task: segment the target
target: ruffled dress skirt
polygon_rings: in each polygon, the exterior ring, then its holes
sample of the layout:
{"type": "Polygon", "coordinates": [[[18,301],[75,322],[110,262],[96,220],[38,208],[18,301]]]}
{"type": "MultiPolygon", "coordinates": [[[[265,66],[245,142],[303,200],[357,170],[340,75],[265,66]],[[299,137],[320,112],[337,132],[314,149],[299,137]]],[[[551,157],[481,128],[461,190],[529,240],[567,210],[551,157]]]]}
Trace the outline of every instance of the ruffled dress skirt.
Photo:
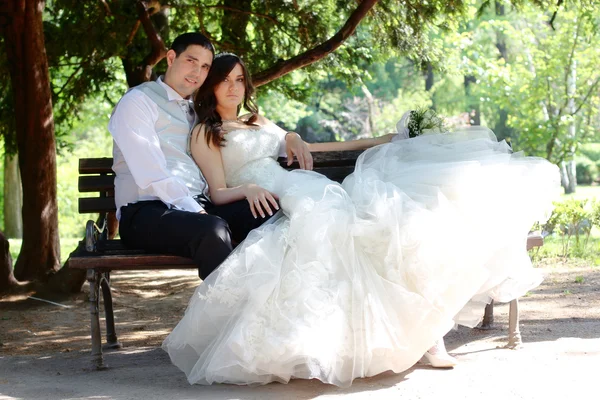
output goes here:
{"type": "Polygon", "coordinates": [[[484,128],[473,128],[447,134],[427,135],[383,145],[365,151],[357,161],[355,172],[340,185],[311,171],[286,171],[267,161],[255,182],[279,194],[282,212],[254,232],[197,288],[181,321],[162,344],[174,364],[185,373],[190,383],[264,384],[275,381],[284,383],[294,378],[315,379],[338,386],[348,386],[356,378],[372,376],[390,370],[398,373],[411,367],[435,341],[457,324],[475,326],[481,319],[485,305],[492,299],[503,302],[519,297],[539,284],[543,278],[532,266],[526,248],[527,233],[534,223],[549,216],[559,188],[559,169],[545,160],[514,153],[505,142],[498,142],[492,132],[484,128]]]}

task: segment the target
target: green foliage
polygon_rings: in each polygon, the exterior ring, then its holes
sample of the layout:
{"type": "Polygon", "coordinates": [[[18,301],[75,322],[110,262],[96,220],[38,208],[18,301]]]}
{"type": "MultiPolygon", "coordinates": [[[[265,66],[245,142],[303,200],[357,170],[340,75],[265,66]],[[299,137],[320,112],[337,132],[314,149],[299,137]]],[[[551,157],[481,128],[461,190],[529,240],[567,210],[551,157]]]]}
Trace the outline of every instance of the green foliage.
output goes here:
{"type": "Polygon", "coordinates": [[[524,5],[517,10],[500,13],[493,9],[487,9],[478,22],[473,21],[471,28],[459,33],[453,42],[458,42],[461,56],[460,70],[465,74],[473,76],[475,82],[471,94],[490,125],[498,124],[502,115],[508,116],[506,123],[511,129],[511,139],[513,147],[532,155],[539,155],[556,163],[573,158],[579,144],[593,139],[599,127],[600,93],[597,89],[600,79],[600,72],[597,68],[597,62],[600,57],[599,17],[591,1],[572,1],[542,12],[536,7],[524,5]],[[554,30],[547,24],[556,10],[554,30]]]}
{"type": "MultiPolygon", "coordinates": [[[[51,70],[57,131],[64,134],[70,130],[77,107],[91,95],[101,95],[116,101],[124,83],[123,67],[132,71],[150,54],[150,42],[144,29],[139,26],[136,1],[90,3],[71,0],[47,0],[44,18],[46,42],[51,70]]],[[[207,35],[219,51],[229,51],[239,54],[254,73],[267,69],[282,60],[289,59],[322,43],[333,36],[345,23],[358,3],[333,0],[308,0],[304,1],[270,0],[239,1],[216,5],[212,0],[176,0],[162,5],[157,2],[146,2],[154,24],[167,46],[179,34],[190,31],[200,31],[207,35]]],[[[319,87],[315,83],[330,75],[353,87],[365,76],[365,66],[379,60],[384,60],[395,54],[403,54],[414,60],[439,60],[443,54],[440,50],[441,41],[428,34],[454,25],[465,8],[464,0],[416,2],[407,7],[395,0],[381,0],[359,26],[356,32],[336,51],[315,64],[276,80],[267,86],[295,99],[304,101],[319,87]]],[[[164,70],[165,64],[154,68],[159,71],[164,70]]]]}
{"type": "Polygon", "coordinates": [[[579,147],[579,151],[580,153],[588,158],[595,163],[599,163],[600,161],[600,143],[588,143],[584,144],[579,147]]]}
{"type": "Polygon", "coordinates": [[[566,257],[570,254],[579,257],[587,253],[587,248],[592,230],[595,228],[600,228],[600,202],[595,199],[588,201],[588,199],[581,200],[573,199],[568,199],[561,202],[556,202],[554,211],[542,229],[560,237],[562,249],[561,256],[566,257]]]}
{"type": "Polygon", "coordinates": [[[306,117],[309,113],[305,104],[292,99],[288,99],[280,92],[268,89],[263,90],[259,90],[257,102],[260,112],[265,114],[270,120],[292,131],[300,119],[306,117]]]}
{"type": "Polygon", "coordinates": [[[59,213],[59,231],[61,238],[83,238],[86,221],[97,217],[94,215],[78,214],[78,198],[86,195],[78,192],[77,182],[78,178],[78,158],[103,157],[112,157],[112,139],[106,128],[106,124],[112,107],[110,103],[98,101],[93,103],[84,104],[79,111],[81,118],[74,126],[70,134],[70,140],[77,143],[72,152],[61,153],[57,158],[57,197],[59,213]]]}
{"type": "Polygon", "coordinates": [[[596,163],[584,155],[579,155],[575,157],[576,165],[576,177],[578,184],[590,185],[598,180],[599,173],[598,168],[596,163]]]}

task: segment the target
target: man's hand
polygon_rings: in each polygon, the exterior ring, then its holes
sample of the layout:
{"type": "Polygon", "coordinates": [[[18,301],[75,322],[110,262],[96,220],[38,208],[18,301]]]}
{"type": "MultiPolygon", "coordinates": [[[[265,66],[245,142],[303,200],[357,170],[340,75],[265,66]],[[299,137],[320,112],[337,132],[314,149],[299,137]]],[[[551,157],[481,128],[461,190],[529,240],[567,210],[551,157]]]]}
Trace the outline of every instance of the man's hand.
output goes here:
{"type": "Polygon", "coordinates": [[[309,170],[313,170],[313,160],[312,155],[309,150],[307,145],[302,139],[299,134],[293,132],[289,132],[285,135],[287,159],[288,159],[287,164],[289,167],[293,162],[294,156],[297,158],[301,169],[309,170]]]}

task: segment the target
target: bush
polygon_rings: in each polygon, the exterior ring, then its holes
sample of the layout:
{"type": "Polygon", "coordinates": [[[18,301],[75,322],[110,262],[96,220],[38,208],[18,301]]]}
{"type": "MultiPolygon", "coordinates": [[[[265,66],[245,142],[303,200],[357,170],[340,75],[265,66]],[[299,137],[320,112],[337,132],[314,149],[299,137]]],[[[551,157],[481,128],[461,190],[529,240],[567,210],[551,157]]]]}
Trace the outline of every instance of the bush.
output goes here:
{"type": "Polygon", "coordinates": [[[595,200],[590,201],[586,200],[569,199],[562,202],[554,202],[555,207],[550,217],[541,230],[560,236],[562,244],[562,256],[568,257],[572,238],[575,242],[572,251],[573,255],[583,254],[587,248],[592,228],[600,226],[600,202],[595,200]]]}
{"type": "Polygon", "coordinates": [[[597,164],[600,162],[600,143],[587,143],[580,146],[579,151],[580,154],[583,155],[591,160],[597,164]]]}
{"type": "Polygon", "coordinates": [[[585,184],[589,185],[595,182],[598,178],[598,167],[594,161],[584,155],[579,155],[575,157],[576,167],[576,176],[578,184],[585,184]]]}

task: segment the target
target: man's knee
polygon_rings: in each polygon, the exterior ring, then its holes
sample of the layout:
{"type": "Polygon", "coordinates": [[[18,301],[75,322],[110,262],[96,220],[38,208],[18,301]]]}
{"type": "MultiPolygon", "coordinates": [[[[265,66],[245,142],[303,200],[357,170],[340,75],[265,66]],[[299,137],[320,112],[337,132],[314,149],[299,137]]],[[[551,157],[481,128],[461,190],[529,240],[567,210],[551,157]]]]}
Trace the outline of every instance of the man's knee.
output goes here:
{"type": "Polygon", "coordinates": [[[225,260],[232,250],[231,235],[230,229],[226,221],[218,217],[214,217],[207,220],[201,234],[197,235],[190,245],[190,250],[193,258],[198,265],[200,278],[204,279],[225,260]]]}

